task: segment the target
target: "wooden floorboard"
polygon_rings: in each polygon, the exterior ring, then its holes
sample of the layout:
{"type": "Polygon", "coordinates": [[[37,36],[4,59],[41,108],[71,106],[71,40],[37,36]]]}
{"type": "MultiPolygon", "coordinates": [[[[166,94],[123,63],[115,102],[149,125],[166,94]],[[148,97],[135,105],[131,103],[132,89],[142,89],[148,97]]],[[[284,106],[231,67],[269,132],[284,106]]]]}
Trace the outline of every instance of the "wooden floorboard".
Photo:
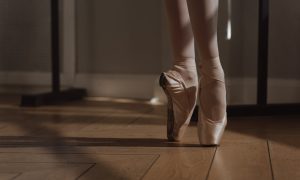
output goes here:
{"type": "Polygon", "coordinates": [[[7,173],[9,172],[3,173],[0,172],[0,179],[6,180],[10,180],[15,179],[23,173],[20,172],[15,172],[7,173]]]}
{"type": "Polygon", "coordinates": [[[216,153],[209,175],[208,179],[211,180],[228,180],[226,179],[237,180],[241,179],[248,180],[272,180],[271,168],[270,168],[268,152],[268,148],[266,142],[259,142],[229,143],[225,143],[217,149],[216,153]]]}
{"type": "Polygon", "coordinates": [[[0,163],[0,175],[1,179],[12,179],[14,176],[18,176],[14,179],[26,180],[30,180],[53,179],[71,179],[75,179],[86,169],[91,165],[89,164],[82,164],[60,163],[31,163],[33,162],[27,163],[20,162],[16,163],[7,162],[5,163],[0,163]],[[1,176],[2,173],[8,175],[10,175],[11,172],[11,176],[6,177],[8,178],[3,177],[3,178],[1,176]],[[17,172],[18,174],[15,173],[17,172]]]}
{"type": "Polygon", "coordinates": [[[270,141],[270,153],[272,165],[274,173],[274,179],[279,180],[296,180],[300,179],[300,150],[299,152],[300,144],[300,136],[291,136],[293,135],[287,136],[282,136],[276,138],[277,141],[270,141]]]}
{"type": "Polygon", "coordinates": [[[0,96],[0,179],[26,179],[30,180],[39,179],[84,179],[88,180],[111,179],[167,179],[224,180],[246,179],[265,180],[271,179],[280,180],[295,180],[300,179],[300,143],[300,116],[233,117],[228,119],[228,124],[221,143],[220,147],[203,147],[198,145],[197,128],[196,122],[191,122],[181,142],[177,143],[168,142],[166,138],[166,106],[157,105],[155,106],[143,101],[131,100],[88,101],[88,100],[69,102],[64,104],[34,108],[22,108],[18,106],[19,97],[13,96],[0,96]]]}
{"type": "Polygon", "coordinates": [[[145,179],[165,179],[184,180],[195,179],[204,180],[207,176],[214,152],[214,148],[202,148],[200,149],[179,149],[175,151],[165,153],[161,153],[159,158],[144,178],[145,179]]]}

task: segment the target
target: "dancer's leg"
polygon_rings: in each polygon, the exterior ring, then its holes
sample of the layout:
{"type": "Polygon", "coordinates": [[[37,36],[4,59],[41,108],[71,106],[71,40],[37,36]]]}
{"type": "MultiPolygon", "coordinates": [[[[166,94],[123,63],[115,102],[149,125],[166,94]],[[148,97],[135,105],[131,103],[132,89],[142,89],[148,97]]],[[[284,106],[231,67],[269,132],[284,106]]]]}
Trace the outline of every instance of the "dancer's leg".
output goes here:
{"type": "Polygon", "coordinates": [[[200,61],[199,66],[200,76],[200,93],[199,97],[202,110],[207,118],[214,121],[218,121],[223,119],[226,112],[226,92],[225,85],[224,72],[220,61],[219,54],[217,38],[217,30],[218,10],[218,6],[219,0],[187,0],[188,7],[192,26],[197,45],[198,45],[200,54],[200,61]]]}
{"type": "Polygon", "coordinates": [[[160,84],[163,88],[168,98],[168,110],[167,131],[168,139],[172,141],[179,141],[183,136],[185,131],[189,124],[196,103],[198,91],[198,84],[197,69],[195,59],[195,54],[194,39],[188,11],[186,0],[164,0],[166,9],[169,28],[171,36],[171,40],[173,55],[173,65],[171,69],[161,74],[160,79],[160,84]]]}
{"type": "Polygon", "coordinates": [[[188,86],[194,86],[198,84],[197,71],[195,60],[195,54],[194,39],[192,29],[190,22],[189,14],[186,1],[184,0],[165,0],[165,5],[166,9],[169,28],[171,36],[171,40],[173,55],[173,64],[172,69],[173,69],[180,73],[183,78],[188,86]]]}

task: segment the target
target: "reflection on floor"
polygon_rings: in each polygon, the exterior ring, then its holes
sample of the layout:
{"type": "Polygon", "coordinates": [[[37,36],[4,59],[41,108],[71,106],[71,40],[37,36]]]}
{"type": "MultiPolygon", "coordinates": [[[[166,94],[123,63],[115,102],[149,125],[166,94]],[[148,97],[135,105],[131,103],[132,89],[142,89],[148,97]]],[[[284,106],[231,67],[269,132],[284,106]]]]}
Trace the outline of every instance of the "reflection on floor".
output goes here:
{"type": "Polygon", "coordinates": [[[173,180],[192,179],[200,180],[204,179],[233,180],[266,180],[270,179],[287,180],[300,179],[300,116],[264,117],[239,117],[229,118],[228,125],[222,140],[222,145],[218,147],[202,147],[198,145],[196,123],[192,122],[189,127],[182,142],[178,143],[167,143],[166,138],[166,106],[158,105],[154,106],[140,101],[84,101],[72,102],[54,106],[46,106],[35,108],[18,108],[19,96],[0,96],[0,180],[16,179],[35,180],[45,179],[58,180],[63,179],[69,180],[78,179],[82,180],[137,179],[173,180]]]}

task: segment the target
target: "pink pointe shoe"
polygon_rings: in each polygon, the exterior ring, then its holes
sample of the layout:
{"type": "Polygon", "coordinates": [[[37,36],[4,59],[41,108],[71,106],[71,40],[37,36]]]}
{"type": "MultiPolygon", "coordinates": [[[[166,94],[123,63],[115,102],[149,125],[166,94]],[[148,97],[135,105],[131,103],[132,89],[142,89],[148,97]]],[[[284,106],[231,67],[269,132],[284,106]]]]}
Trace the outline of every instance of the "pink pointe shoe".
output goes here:
{"type": "Polygon", "coordinates": [[[209,146],[216,146],[220,145],[220,142],[221,140],[227,124],[227,118],[225,114],[225,117],[219,122],[214,122],[211,120],[207,118],[201,112],[200,116],[202,120],[199,120],[198,123],[198,129],[199,141],[200,145],[209,146]]]}
{"type": "Polygon", "coordinates": [[[184,81],[181,76],[178,72],[173,70],[169,70],[169,71],[161,73],[159,83],[163,89],[168,99],[168,107],[167,115],[168,113],[167,128],[167,137],[169,141],[180,141],[184,134],[186,129],[188,126],[196,104],[197,95],[198,91],[198,85],[187,88],[184,81]]]}
{"type": "Polygon", "coordinates": [[[199,141],[200,145],[207,146],[216,146],[220,145],[221,140],[227,124],[226,100],[226,92],[225,85],[224,72],[219,72],[218,76],[213,76],[209,73],[205,73],[204,70],[201,70],[202,74],[200,78],[200,82],[199,95],[200,102],[199,111],[198,115],[199,117],[197,124],[199,141]],[[211,112],[211,119],[207,116],[206,116],[205,112],[211,112]],[[206,90],[205,94],[201,94],[202,90],[206,90]],[[222,118],[220,118],[220,114],[224,114],[222,118]]]}

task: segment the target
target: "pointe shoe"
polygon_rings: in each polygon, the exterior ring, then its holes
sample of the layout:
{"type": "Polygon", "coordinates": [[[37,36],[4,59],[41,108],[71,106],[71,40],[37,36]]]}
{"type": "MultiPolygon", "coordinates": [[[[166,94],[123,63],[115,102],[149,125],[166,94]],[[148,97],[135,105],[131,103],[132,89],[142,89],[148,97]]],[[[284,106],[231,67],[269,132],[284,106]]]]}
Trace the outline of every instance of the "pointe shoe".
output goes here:
{"type": "Polygon", "coordinates": [[[163,89],[168,99],[167,124],[167,137],[169,141],[180,141],[182,138],[188,126],[196,104],[196,100],[198,92],[198,85],[187,88],[184,81],[179,73],[173,70],[169,70],[169,71],[161,73],[159,83],[163,89]]]}
{"type": "Polygon", "coordinates": [[[203,113],[201,113],[200,118],[201,116],[201,120],[199,120],[197,126],[198,126],[198,130],[199,140],[200,145],[209,146],[216,146],[220,145],[220,142],[221,140],[227,124],[227,120],[226,113],[224,118],[219,122],[214,122],[203,115],[203,113]]]}
{"type": "Polygon", "coordinates": [[[216,113],[220,113],[217,111],[225,111],[222,119],[211,119],[206,116],[204,111],[203,110],[204,107],[209,108],[206,103],[212,103],[210,102],[205,102],[201,101],[201,91],[203,91],[203,88],[210,88],[212,89],[219,85],[214,83],[221,83],[222,86],[225,86],[224,73],[225,72],[220,72],[219,76],[214,77],[210,75],[205,73],[203,69],[202,71],[202,75],[200,79],[200,80],[203,79],[204,83],[200,83],[199,93],[199,97],[200,103],[198,116],[200,114],[197,124],[199,140],[200,145],[209,146],[216,146],[220,145],[221,140],[227,124],[226,100],[227,99],[222,99],[227,97],[226,96],[226,89],[222,90],[224,94],[223,94],[221,101],[217,101],[216,100],[217,104],[210,107],[209,111],[215,111],[211,113],[213,118],[216,113]]]}

